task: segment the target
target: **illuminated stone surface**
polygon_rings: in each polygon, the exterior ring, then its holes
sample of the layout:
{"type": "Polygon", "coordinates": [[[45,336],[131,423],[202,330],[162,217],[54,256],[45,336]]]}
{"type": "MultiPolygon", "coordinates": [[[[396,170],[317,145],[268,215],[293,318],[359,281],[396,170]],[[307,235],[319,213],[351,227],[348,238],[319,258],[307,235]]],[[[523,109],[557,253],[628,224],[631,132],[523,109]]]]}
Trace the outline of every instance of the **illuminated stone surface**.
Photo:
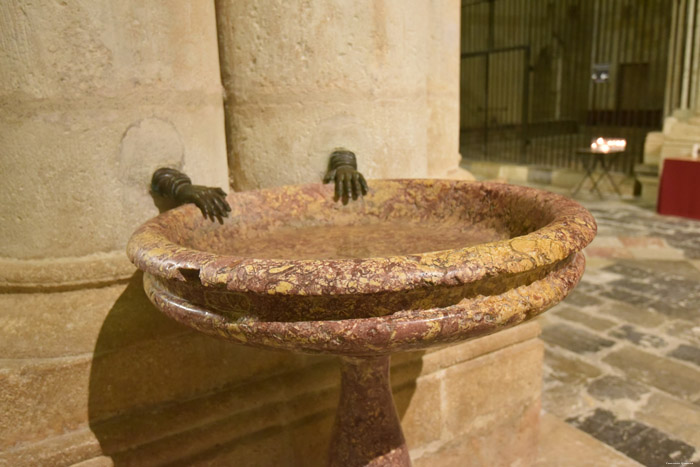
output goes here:
{"type": "MultiPolygon", "coordinates": [[[[139,227],[128,244],[129,257],[145,272],[144,289],[157,307],[171,317],[202,332],[248,345],[312,353],[341,354],[341,393],[330,453],[330,465],[409,465],[406,443],[394,408],[388,375],[390,353],[483,336],[525,321],[557,303],[576,285],[583,271],[583,259],[578,253],[595,235],[595,222],[585,209],[563,197],[531,189],[500,184],[430,180],[372,181],[372,190],[361,202],[342,207],[332,201],[331,188],[318,185],[293,186],[230,196],[231,217],[225,224],[207,223],[192,206],[178,208],[139,227]],[[292,224],[306,235],[313,234],[309,227],[320,225],[319,235],[329,232],[328,225],[379,225],[407,221],[434,226],[465,226],[465,247],[433,251],[415,251],[413,244],[397,245],[395,255],[350,259],[330,252],[323,258],[264,258],[270,246],[264,243],[258,259],[252,251],[238,252],[226,243],[231,236],[262,235],[292,224]],[[471,245],[475,229],[491,232],[484,243],[471,245]]],[[[455,407],[446,423],[449,432],[459,432],[469,418],[463,414],[472,404],[452,396],[455,407]]],[[[518,395],[532,392],[513,384],[502,387],[518,395]]],[[[536,421],[539,403],[517,404],[521,409],[529,407],[536,421]]],[[[293,243],[293,235],[275,236],[293,243]]],[[[487,397],[478,406],[488,405],[491,398],[487,397]]]]}

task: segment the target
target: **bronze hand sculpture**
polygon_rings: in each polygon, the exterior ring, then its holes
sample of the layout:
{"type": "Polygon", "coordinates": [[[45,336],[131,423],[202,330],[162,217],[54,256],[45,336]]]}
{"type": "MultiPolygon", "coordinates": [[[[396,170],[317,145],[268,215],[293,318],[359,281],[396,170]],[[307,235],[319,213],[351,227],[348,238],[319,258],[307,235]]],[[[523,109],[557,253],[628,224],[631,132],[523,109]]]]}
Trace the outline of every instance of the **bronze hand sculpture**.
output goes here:
{"type": "MultiPolygon", "coordinates": [[[[190,178],[182,172],[172,168],[159,168],[153,174],[151,182],[151,191],[155,194],[174,201],[178,204],[193,203],[199,208],[204,216],[223,223],[222,217],[227,217],[231,209],[225,198],[226,194],[221,188],[193,185],[190,178]]],[[[369,189],[365,178],[357,169],[357,164],[355,154],[346,150],[337,150],[332,153],[329,161],[328,170],[323,180],[325,184],[335,181],[335,200],[342,200],[342,204],[347,204],[351,196],[354,201],[360,196],[366,195],[369,189]]]]}
{"type": "Polygon", "coordinates": [[[231,209],[226,200],[226,193],[220,188],[197,185],[193,185],[189,177],[175,169],[169,168],[160,168],[152,175],[151,188],[152,192],[161,196],[175,200],[178,204],[193,203],[200,209],[205,218],[209,217],[213,222],[215,218],[221,223],[223,223],[222,217],[228,217],[228,213],[231,209]]]}
{"type": "Polygon", "coordinates": [[[366,181],[364,177],[358,170],[355,153],[345,150],[336,150],[331,155],[327,172],[323,181],[325,183],[335,182],[335,201],[342,199],[342,204],[347,204],[351,195],[354,201],[360,196],[366,195],[369,189],[366,181]]]}

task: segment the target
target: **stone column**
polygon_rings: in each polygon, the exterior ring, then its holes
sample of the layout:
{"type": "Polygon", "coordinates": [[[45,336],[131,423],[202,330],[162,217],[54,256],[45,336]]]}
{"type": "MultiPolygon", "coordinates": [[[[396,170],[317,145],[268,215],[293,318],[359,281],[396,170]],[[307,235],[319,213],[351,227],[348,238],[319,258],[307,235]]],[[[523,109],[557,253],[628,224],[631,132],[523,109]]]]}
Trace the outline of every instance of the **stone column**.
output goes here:
{"type": "Polygon", "coordinates": [[[429,50],[428,57],[429,61],[427,81],[428,125],[428,136],[426,152],[428,161],[428,176],[436,178],[453,178],[470,180],[475,178],[466,170],[459,167],[461,156],[459,152],[460,108],[461,0],[430,0],[429,50]]]}
{"type": "Polygon", "coordinates": [[[700,5],[698,0],[689,0],[681,3],[673,2],[672,7],[673,24],[681,25],[672,32],[669,42],[664,111],[668,114],[665,118],[662,131],[648,133],[645,140],[644,153],[644,163],[635,167],[635,176],[642,186],[642,199],[651,204],[657,203],[660,178],[664,159],[671,157],[685,157],[690,155],[693,145],[700,142],[700,30],[697,26],[700,22],[700,5]]]}
{"type": "MultiPolygon", "coordinates": [[[[114,456],[173,432],[173,419],[158,423],[151,410],[178,399],[187,400],[228,383],[234,373],[206,363],[231,357],[223,343],[187,333],[154,310],[143,291],[140,276],[126,258],[125,245],[132,231],[143,221],[159,213],[148,193],[151,173],[160,165],[180,167],[198,183],[227,186],[227,171],[224,124],[213,1],[168,0],[155,2],[134,0],[0,1],[0,240],[0,466],[71,465],[95,458],[89,465],[113,465],[103,454],[114,456]],[[148,421],[146,431],[139,433],[137,417],[148,421]]],[[[154,460],[139,452],[140,464],[156,464],[154,460]]],[[[189,413],[185,425],[201,426],[189,413]]],[[[239,354],[235,360],[235,370],[241,367],[239,354]]]]}
{"type": "Polygon", "coordinates": [[[130,0],[115,2],[3,2],[0,6],[0,176],[4,194],[0,211],[0,285],[69,284],[104,280],[133,273],[122,250],[134,227],[158,212],[148,193],[150,175],[160,164],[182,168],[198,183],[227,186],[222,100],[213,5],[183,1],[146,3],[130,0]]]}
{"type": "Polygon", "coordinates": [[[321,181],[329,155],[336,147],[344,147],[357,154],[361,170],[367,178],[389,178],[439,176],[458,165],[459,2],[404,1],[396,0],[312,3],[306,0],[277,1],[241,0],[220,0],[216,2],[223,81],[227,96],[226,109],[229,162],[233,184],[238,189],[251,189],[278,185],[321,181]]]}

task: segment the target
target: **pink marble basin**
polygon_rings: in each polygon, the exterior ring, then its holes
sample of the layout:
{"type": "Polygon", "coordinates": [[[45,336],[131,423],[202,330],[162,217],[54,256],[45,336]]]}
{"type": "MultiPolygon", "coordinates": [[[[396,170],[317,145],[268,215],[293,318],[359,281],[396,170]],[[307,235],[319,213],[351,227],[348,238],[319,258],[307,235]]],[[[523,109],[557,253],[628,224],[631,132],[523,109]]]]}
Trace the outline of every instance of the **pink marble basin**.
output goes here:
{"type": "Polygon", "coordinates": [[[597,231],[593,217],[576,202],[548,192],[504,184],[438,180],[372,180],[370,193],[362,200],[344,206],[333,201],[332,187],[314,184],[231,194],[228,199],[233,211],[223,225],[205,220],[195,206],[187,205],[165,213],[142,225],[129,240],[128,256],[145,273],[145,287],[152,301],[165,313],[204,332],[252,345],[354,355],[403,350],[485,334],[524,321],[559,302],[578,282],[585,264],[579,251],[591,241],[597,231]]]}

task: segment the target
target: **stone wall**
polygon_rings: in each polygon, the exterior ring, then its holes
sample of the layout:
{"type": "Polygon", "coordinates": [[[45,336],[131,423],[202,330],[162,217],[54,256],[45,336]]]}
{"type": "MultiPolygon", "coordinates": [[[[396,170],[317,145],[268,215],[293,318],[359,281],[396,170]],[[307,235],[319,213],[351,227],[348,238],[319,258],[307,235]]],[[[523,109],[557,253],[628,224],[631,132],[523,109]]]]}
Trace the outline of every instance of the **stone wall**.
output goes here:
{"type": "Polygon", "coordinates": [[[159,212],[148,192],[151,173],[162,164],[181,168],[200,183],[227,186],[226,150],[214,7],[212,3],[180,1],[150,3],[129,0],[117,2],[2,2],[0,8],[0,178],[4,187],[0,213],[0,347],[3,351],[0,373],[0,465],[65,465],[113,451],[115,443],[122,447],[135,444],[113,439],[101,426],[113,426],[136,410],[186,399],[231,381],[213,366],[204,365],[206,356],[220,356],[222,344],[180,336],[186,331],[157,315],[141,290],[140,278],[124,253],[125,242],[135,227],[159,212]]]}
{"type": "Polygon", "coordinates": [[[329,155],[335,148],[343,147],[357,153],[361,171],[368,178],[414,178],[445,175],[449,172],[469,178],[469,174],[458,168],[459,24],[459,2],[404,2],[400,0],[310,3],[304,0],[282,2],[221,0],[216,2],[223,83],[226,90],[226,117],[232,185],[238,190],[320,181],[326,169],[329,155]]]}
{"type": "Polygon", "coordinates": [[[97,253],[120,252],[133,227],[157,213],[147,189],[151,173],[163,163],[180,167],[201,183],[225,185],[225,145],[213,7],[205,2],[197,8],[184,1],[145,6],[136,1],[114,2],[42,2],[27,4],[5,1],[0,7],[2,53],[0,57],[0,135],[3,152],[0,167],[5,196],[0,206],[0,257],[22,259],[81,257],[97,253]]]}

